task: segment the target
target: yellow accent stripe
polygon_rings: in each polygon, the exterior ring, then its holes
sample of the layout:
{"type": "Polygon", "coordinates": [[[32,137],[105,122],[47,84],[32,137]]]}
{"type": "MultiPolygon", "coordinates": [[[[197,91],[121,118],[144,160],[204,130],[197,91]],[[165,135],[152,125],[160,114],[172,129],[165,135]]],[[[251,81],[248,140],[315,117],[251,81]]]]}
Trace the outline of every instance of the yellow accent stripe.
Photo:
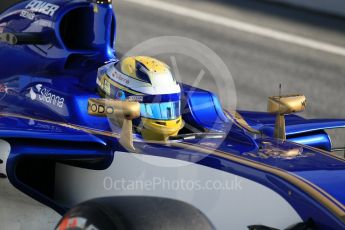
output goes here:
{"type": "MultiPolygon", "coordinates": [[[[308,182],[296,175],[289,173],[284,170],[250,160],[230,153],[208,148],[205,146],[202,147],[188,143],[184,142],[179,143],[175,142],[149,141],[144,141],[148,143],[166,145],[187,149],[200,152],[208,155],[212,155],[224,158],[243,165],[247,166],[266,172],[273,174],[279,177],[284,179],[302,190],[324,206],[335,215],[345,224],[345,213],[343,209],[345,209],[344,205],[340,203],[330,195],[312,183],[308,182]],[[339,205],[340,207],[336,206],[339,205]]],[[[27,119],[54,124],[74,129],[83,131],[91,134],[95,134],[119,138],[119,134],[115,134],[110,132],[93,129],[86,127],[79,126],[66,123],[40,119],[32,118],[32,117],[15,114],[7,113],[0,113],[0,116],[14,117],[19,118],[27,119]]],[[[320,151],[323,154],[328,156],[332,156],[331,154],[325,151],[320,151]]]]}

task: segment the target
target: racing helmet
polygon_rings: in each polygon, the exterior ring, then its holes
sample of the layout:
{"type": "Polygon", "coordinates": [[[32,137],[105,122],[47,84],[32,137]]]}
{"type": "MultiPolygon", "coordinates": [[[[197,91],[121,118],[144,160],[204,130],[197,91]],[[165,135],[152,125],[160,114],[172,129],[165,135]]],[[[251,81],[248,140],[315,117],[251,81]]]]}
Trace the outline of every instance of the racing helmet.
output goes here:
{"type": "Polygon", "coordinates": [[[141,108],[141,114],[136,126],[137,131],[141,133],[144,139],[151,140],[166,140],[171,136],[176,136],[184,125],[181,114],[181,90],[180,86],[173,77],[169,67],[164,63],[154,58],[143,56],[138,56],[134,57],[128,57],[120,61],[110,64],[99,70],[97,81],[98,89],[100,94],[105,97],[109,97],[118,100],[127,100],[140,102],[141,108]]]}

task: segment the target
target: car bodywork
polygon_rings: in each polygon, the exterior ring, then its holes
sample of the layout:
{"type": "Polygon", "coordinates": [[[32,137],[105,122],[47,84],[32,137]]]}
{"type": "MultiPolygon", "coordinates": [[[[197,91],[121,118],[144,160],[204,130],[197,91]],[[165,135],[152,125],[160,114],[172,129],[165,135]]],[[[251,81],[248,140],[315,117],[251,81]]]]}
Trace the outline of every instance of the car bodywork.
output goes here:
{"type": "Polygon", "coordinates": [[[184,113],[183,120],[199,132],[188,131],[166,142],[145,141],[138,135],[134,135],[135,153],[129,151],[119,143],[121,128],[112,126],[107,118],[90,116],[87,112],[89,98],[100,98],[95,90],[97,71],[106,62],[117,59],[113,44],[116,32],[116,22],[112,7],[107,3],[82,0],[63,1],[59,0],[33,1],[22,1],[0,15],[0,58],[0,129],[2,166],[0,172],[18,189],[62,214],[69,208],[78,203],[96,197],[130,195],[147,195],[180,199],[195,206],[207,215],[217,228],[243,229],[250,225],[260,224],[277,228],[282,228],[311,219],[319,229],[345,229],[345,160],[331,154],[332,140],[325,130],[345,127],[345,120],[326,119],[310,120],[294,115],[286,115],[286,142],[273,138],[275,115],[263,112],[237,111],[225,111],[216,95],[211,92],[182,84],[184,113]],[[173,180],[183,178],[194,180],[241,180],[243,185],[239,193],[232,191],[186,191],[182,194],[170,189],[130,191],[123,188],[104,189],[104,179],[120,180],[124,178],[151,180],[156,174],[173,180]],[[162,167],[149,163],[153,161],[160,164],[189,165],[181,167],[162,167]],[[298,152],[293,156],[289,155],[290,151],[298,152]]]}

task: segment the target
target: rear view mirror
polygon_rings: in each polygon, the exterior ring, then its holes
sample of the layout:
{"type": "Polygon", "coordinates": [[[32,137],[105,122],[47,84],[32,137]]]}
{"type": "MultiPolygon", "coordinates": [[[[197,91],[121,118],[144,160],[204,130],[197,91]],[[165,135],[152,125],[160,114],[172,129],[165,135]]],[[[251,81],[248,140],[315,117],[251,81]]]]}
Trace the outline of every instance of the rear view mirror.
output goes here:
{"type": "Polygon", "coordinates": [[[113,120],[117,121],[118,123],[122,125],[122,129],[120,137],[120,144],[128,150],[135,151],[134,144],[133,146],[132,120],[140,117],[140,102],[124,101],[115,100],[111,99],[95,98],[88,100],[88,114],[93,116],[108,117],[113,120]]]}
{"type": "Polygon", "coordinates": [[[277,115],[275,125],[274,137],[280,139],[285,140],[286,138],[285,114],[289,114],[304,111],[306,107],[306,97],[303,95],[290,95],[286,96],[277,96],[269,97],[268,100],[268,112],[270,113],[274,113],[277,115]]]}
{"type": "Polygon", "coordinates": [[[304,111],[306,107],[306,97],[302,95],[292,95],[288,96],[279,96],[269,97],[268,102],[268,112],[272,113],[281,114],[289,114],[304,111]]]}

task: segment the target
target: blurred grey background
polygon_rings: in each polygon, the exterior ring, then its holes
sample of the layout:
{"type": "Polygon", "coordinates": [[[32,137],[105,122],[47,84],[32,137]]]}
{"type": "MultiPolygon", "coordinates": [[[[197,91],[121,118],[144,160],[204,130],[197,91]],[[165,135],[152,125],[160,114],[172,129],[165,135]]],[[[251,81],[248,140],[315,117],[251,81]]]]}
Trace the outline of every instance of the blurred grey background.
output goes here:
{"type": "MultiPolygon", "coordinates": [[[[308,99],[308,109],[303,115],[309,117],[345,118],[345,52],[341,52],[345,47],[345,10],[344,1],[340,0],[323,1],[319,0],[277,0],[273,1],[245,0],[163,0],[157,1],[173,5],[166,10],[158,9],[156,4],[152,4],[152,0],[114,0],[113,4],[117,17],[117,35],[116,48],[119,53],[125,53],[133,47],[148,39],[161,36],[180,36],[193,39],[206,45],[219,55],[231,71],[235,84],[238,102],[238,109],[266,111],[267,97],[278,94],[278,85],[282,84],[283,93],[304,93],[308,99]],[[181,15],[182,9],[187,12],[192,12],[196,15],[206,14],[211,18],[219,17],[242,23],[241,25],[252,26],[270,31],[269,36],[246,32],[242,29],[234,29],[213,21],[205,21],[188,16],[181,15]],[[292,43],[273,38],[276,32],[286,34],[285,38],[296,39],[292,43]],[[297,40],[302,41],[300,45],[295,44],[297,40]],[[181,11],[175,12],[176,5],[181,11]],[[323,46],[318,48],[319,43],[323,46]]],[[[52,229],[59,217],[56,213],[22,194],[2,181],[0,185],[0,215],[1,229],[52,229]]],[[[201,68],[198,64],[186,57],[177,57],[177,65],[180,70],[183,81],[190,84],[194,82],[201,68]]],[[[212,82],[206,76],[201,81],[199,86],[208,89],[213,89],[212,82]]],[[[1,0],[0,4],[11,4],[12,0],[1,0]]],[[[223,88],[219,91],[228,89],[223,88]]]]}
{"type": "MultiPolygon", "coordinates": [[[[234,79],[237,95],[238,109],[266,111],[267,97],[278,94],[278,87],[281,82],[283,94],[294,93],[301,93],[306,95],[308,100],[308,109],[303,115],[309,117],[345,117],[345,56],[319,50],[302,45],[298,45],[230,28],[218,23],[204,21],[181,15],[172,8],[177,6],[183,10],[206,13],[211,16],[222,17],[267,29],[284,33],[300,38],[304,38],[338,47],[345,48],[345,22],[344,18],[335,13],[312,10],[306,10],[305,5],[301,8],[287,4],[276,4],[276,1],[232,0],[179,0],[157,1],[172,5],[166,11],[156,7],[155,1],[139,1],[115,0],[113,5],[117,15],[117,39],[116,46],[119,53],[124,53],[141,42],[154,37],[163,36],[181,36],[193,39],[206,45],[216,52],[227,65],[234,79]]],[[[185,59],[177,60],[177,64],[183,77],[183,81],[190,84],[194,81],[200,71],[200,67],[185,59]]],[[[206,76],[200,83],[199,87],[212,88],[206,76]]],[[[343,1],[337,1],[345,9],[343,1]]],[[[330,5],[330,1],[319,1],[330,5]]],[[[313,1],[316,5],[318,1],[313,1]]]]}

